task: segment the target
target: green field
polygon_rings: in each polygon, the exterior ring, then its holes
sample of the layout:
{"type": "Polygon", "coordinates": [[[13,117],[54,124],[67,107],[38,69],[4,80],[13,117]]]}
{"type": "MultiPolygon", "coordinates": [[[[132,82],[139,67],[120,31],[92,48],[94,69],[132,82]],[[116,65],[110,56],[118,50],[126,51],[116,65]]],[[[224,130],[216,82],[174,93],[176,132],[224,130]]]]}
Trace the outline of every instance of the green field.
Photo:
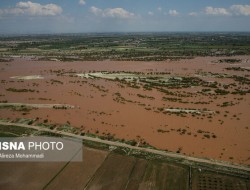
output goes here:
{"type": "Polygon", "coordinates": [[[160,61],[170,59],[191,58],[197,56],[222,56],[245,55],[250,55],[250,37],[249,33],[214,33],[136,33],[98,34],[79,34],[57,35],[36,35],[0,37],[0,57],[6,58],[11,55],[30,55],[39,56],[39,60],[53,60],[55,59],[63,61],[92,60],[126,60],[149,61],[160,61]]]}

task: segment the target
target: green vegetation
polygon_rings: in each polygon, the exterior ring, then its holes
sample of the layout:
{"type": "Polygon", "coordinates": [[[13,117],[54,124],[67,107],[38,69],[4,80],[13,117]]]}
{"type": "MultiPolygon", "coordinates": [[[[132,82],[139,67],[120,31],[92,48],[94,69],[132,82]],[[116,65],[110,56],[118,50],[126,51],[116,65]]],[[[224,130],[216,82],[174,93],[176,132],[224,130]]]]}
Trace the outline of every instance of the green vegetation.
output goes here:
{"type": "Polygon", "coordinates": [[[27,112],[31,111],[33,109],[37,109],[35,108],[30,107],[23,105],[18,106],[16,105],[7,105],[1,104],[0,107],[0,109],[10,109],[14,111],[27,112]]]}
{"type": "Polygon", "coordinates": [[[70,125],[69,121],[67,124],[59,126],[56,128],[58,131],[69,132],[69,133],[78,134],[80,133],[80,129],[79,128],[75,128],[71,126],[70,125]]]}
{"type": "Polygon", "coordinates": [[[229,91],[228,91],[221,89],[216,89],[215,92],[219,95],[225,95],[229,94],[229,91]]]}
{"type": "Polygon", "coordinates": [[[138,97],[142,98],[151,99],[149,100],[154,100],[155,98],[154,97],[145,95],[137,94],[138,97]]]}
{"type": "Polygon", "coordinates": [[[242,61],[239,59],[221,59],[217,61],[220,63],[239,63],[242,61]]]}
{"type": "Polygon", "coordinates": [[[9,88],[5,90],[8,90],[6,91],[17,92],[35,92],[35,90],[29,89],[19,89],[13,88],[9,88]]]}
{"type": "Polygon", "coordinates": [[[52,86],[54,83],[57,84],[62,84],[64,83],[58,80],[52,79],[51,78],[51,82],[52,86]]]}
{"type": "Polygon", "coordinates": [[[0,125],[0,135],[1,135],[0,137],[15,137],[24,136],[28,136],[36,132],[36,130],[32,129],[25,128],[16,126],[14,125],[12,126],[0,125]]]}
{"type": "MultiPolygon", "coordinates": [[[[250,55],[250,39],[248,33],[130,33],[128,34],[118,33],[116,34],[80,34],[58,35],[35,35],[7,37],[0,37],[1,47],[3,49],[0,55],[5,55],[8,59],[8,55],[32,55],[39,56],[41,60],[54,60],[67,61],[90,60],[104,60],[108,59],[115,60],[157,61],[161,61],[169,59],[173,60],[187,58],[191,58],[197,56],[219,56],[250,55]]],[[[237,63],[242,60],[234,59],[223,59],[218,62],[237,63]]],[[[5,58],[1,58],[2,61],[9,60],[5,58]]]]}
{"type": "Polygon", "coordinates": [[[250,71],[250,68],[236,67],[228,67],[224,69],[228,70],[239,71],[250,71]]]}

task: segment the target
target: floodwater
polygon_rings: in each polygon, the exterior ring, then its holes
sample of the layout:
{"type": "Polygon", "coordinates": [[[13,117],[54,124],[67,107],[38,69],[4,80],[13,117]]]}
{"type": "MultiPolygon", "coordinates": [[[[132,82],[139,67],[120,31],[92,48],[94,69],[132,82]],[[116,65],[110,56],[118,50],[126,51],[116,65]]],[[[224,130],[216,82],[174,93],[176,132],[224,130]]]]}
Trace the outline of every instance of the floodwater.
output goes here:
{"type": "MultiPolygon", "coordinates": [[[[223,95],[206,95],[198,93],[203,87],[198,86],[182,89],[168,89],[170,91],[185,95],[189,92],[189,97],[174,97],[183,100],[175,102],[161,100],[167,95],[157,90],[147,91],[142,88],[138,89],[129,87],[121,82],[102,79],[90,79],[74,76],[74,73],[82,73],[104,71],[124,71],[149,73],[150,72],[166,72],[173,76],[197,77],[201,73],[220,73],[231,75],[243,76],[249,79],[249,71],[240,71],[226,70],[227,67],[239,67],[250,68],[250,56],[236,56],[243,61],[237,65],[226,63],[215,63],[216,60],[222,59],[222,57],[199,57],[192,59],[173,61],[151,62],[117,61],[101,61],[69,62],[35,61],[18,58],[11,62],[0,63],[0,101],[8,101],[8,103],[53,104],[68,104],[76,107],[72,109],[50,109],[44,108],[32,110],[24,116],[22,111],[13,111],[9,109],[0,109],[0,118],[8,118],[12,120],[19,118],[39,118],[38,123],[46,119],[53,124],[64,124],[69,121],[72,126],[79,128],[83,131],[100,135],[111,134],[120,139],[141,141],[160,149],[176,152],[192,156],[209,158],[248,165],[250,164],[250,120],[249,116],[250,108],[250,95],[235,95],[231,94],[223,95]],[[172,108],[198,109],[207,109],[217,113],[211,116],[186,114],[183,117],[175,114],[165,114],[156,108],[172,108]],[[36,76],[37,74],[45,79],[20,80],[10,77],[17,76],[36,76]],[[8,91],[7,88],[24,89],[31,89],[35,92],[16,92],[8,91]],[[154,97],[154,99],[140,98],[138,94],[154,97]],[[224,102],[231,102],[230,106],[220,107],[224,102]],[[125,100],[119,100],[117,93],[125,100]],[[59,71],[64,74],[58,76],[59,71]],[[207,102],[203,104],[199,102],[207,102]]],[[[233,83],[234,79],[206,76],[199,76],[204,81],[216,81],[222,85],[233,83]]],[[[249,85],[243,85],[236,83],[238,88],[249,90],[249,85]]]]}

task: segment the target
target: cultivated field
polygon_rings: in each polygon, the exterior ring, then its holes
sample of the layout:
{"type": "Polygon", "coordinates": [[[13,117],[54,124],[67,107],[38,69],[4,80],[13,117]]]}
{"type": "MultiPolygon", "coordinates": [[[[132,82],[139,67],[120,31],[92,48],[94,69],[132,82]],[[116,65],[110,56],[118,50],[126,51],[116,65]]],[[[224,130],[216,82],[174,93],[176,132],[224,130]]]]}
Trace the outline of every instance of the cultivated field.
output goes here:
{"type": "Polygon", "coordinates": [[[249,189],[249,186],[246,186],[250,183],[248,181],[248,184],[242,179],[235,180],[235,178],[229,175],[223,175],[217,174],[219,175],[214,175],[214,173],[208,171],[200,172],[198,170],[194,170],[192,174],[193,174],[192,179],[193,186],[192,187],[193,190],[207,190],[211,189],[216,190],[222,189],[220,190],[245,190],[249,189]]]}
{"type": "Polygon", "coordinates": [[[62,162],[58,163],[20,163],[0,163],[1,172],[0,175],[0,188],[8,190],[15,189],[23,190],[30,189],[36,190],[39,189],[94,189],[125,189],[129,190],[138,189],[142,190],[147,189],[153,190],[158,189],[189,190],[191,185],[193,190],[247,190],[247,182],[249,185],[249,178],[243,177],[228,176],[228,175],[212,171],[194,169],[191,174],[189,171],[189,167],[187,166],[156,160],[147,160],[134,157],[125,156],[106,151],[84,147],[83,150],[83,161],[66,163],[62,162]]]}

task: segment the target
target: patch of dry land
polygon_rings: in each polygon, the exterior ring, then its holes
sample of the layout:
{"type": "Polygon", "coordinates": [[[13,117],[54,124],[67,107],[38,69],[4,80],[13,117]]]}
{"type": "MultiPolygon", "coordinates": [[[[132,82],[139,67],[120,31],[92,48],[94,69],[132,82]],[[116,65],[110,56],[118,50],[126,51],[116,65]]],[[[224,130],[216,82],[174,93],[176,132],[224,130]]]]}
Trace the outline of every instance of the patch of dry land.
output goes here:
{"type": "Polygon", "coordinates": [[[247,165],[250,165],[250,94],[250,56],[238,56],[234,57],[202,57],[173,61],[150,62],[120,61],[88,61],[80,62],[38,61],[21,58],[16,58],[9,62],[0,62],[0,118],[14,121],[18,118],[32,118],[34,126],[41,123],[57,128],[64,126],[70,126],[75,128],[74,132],[80,134],[94,134],[103,138],[134,142],[136,146],[152,146],[159,149],[175,152],[191,156],[209,158],[247,165]],[[232,61],[234,58],[237,62],[232,61]]]}

